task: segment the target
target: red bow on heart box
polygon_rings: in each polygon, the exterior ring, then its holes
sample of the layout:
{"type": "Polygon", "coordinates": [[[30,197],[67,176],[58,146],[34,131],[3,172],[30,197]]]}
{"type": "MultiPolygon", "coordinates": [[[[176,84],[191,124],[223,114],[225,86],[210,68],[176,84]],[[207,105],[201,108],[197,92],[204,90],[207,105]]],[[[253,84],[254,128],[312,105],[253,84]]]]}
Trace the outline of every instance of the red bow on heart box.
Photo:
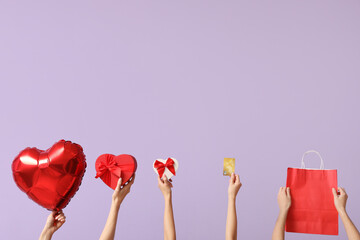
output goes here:
{"type": "Polygon", "coordinates": [[[169,180],[171,177],[176,175],[176,171],[178,167],[178,163],[176,159],[172,158],[168,158],[166,161],[162,159],[158,159],[154,162],[153,166],[156,173],[157,172],[161,179],[164,176],[162,175],[166,175],[166,176],[169,180]]]}
{"type": "Polygon", "coordinates": [[[101,178],[103,182],[111,188],[115,189],[118,181],[121,176],[122,179],[122,186],[126,184],[134,174],[137,168],[137,161],[133,156],[125,154],[120,155],[116,156],[111,154],[104,154],[99,156],[96,161],[95,166],[97,173],[95,178],[101,178]]]}

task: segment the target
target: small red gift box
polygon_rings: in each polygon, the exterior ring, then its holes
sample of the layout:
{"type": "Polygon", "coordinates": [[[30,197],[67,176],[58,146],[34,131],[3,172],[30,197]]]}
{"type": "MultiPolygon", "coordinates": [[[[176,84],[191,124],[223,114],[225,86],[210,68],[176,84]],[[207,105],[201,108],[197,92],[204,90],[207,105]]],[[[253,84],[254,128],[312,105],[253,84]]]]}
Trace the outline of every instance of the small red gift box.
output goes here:
{"type": "Polygon", "coordinates": [[[124,186],[133,176],[136,171],[137,167],[137,161],[133,156],[125,154],[120,155],[116,156],[111,154],[104,154],[99,156],[96,161],[95,166],[97,173],[96,178],[100,177],[104,183],[110,187],[110,188],[115,189],[118,181],[121,176],[122,179],[122,186],[124,186]]]}

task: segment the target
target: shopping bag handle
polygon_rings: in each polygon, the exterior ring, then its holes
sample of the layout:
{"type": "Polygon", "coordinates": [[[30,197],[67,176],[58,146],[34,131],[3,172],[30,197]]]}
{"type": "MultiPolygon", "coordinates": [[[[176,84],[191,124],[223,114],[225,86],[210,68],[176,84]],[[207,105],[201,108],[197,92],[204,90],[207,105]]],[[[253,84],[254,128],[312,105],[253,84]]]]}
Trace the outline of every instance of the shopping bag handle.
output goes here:
{"type": "Polygon", "coordinates": [[[318,152],[314,150],[310,150],[306,152],[305,152],[302,157],[301,165],[301,169],[302,167],[304,170],[305,166],[304,159],[305,155],[309,154],[310,153],[314,153],[318,155],[321,161],[320,168],[320,170],[323,170],[324,168],[324,162],[319,152],[318,152]]]}

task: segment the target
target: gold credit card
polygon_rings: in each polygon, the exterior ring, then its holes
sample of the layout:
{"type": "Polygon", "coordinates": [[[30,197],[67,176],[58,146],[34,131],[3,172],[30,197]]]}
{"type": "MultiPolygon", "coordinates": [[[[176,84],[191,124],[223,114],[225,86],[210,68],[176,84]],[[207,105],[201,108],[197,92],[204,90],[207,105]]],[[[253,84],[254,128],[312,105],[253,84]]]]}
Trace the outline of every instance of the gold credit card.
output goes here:
{"type": "Polygon", "coordinates": [[[235,172],[235,158],[224,158],[223,169],[223,175],[226,176],[231,176],[231,174],[235,172]]]}

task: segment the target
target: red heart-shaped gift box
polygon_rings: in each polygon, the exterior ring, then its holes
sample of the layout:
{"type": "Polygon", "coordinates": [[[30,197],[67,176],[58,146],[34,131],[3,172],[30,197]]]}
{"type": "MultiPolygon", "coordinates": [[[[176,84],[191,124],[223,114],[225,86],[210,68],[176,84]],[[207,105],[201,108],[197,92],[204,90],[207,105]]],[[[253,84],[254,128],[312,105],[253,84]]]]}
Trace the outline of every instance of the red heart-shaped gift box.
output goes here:
{"type": "Polygon", "coordinates": [[[96,178],[100,177],[104,183],[110,187],[110,188],[115,189],[118,181],[121,176],[122,179],[122,186],[124,186],[133,176],[136,171],[137,167],[137,161],[133,156],[125,154],[120,155],[116,156],[111,154],[104,154],[99,156],[96,161],[95,166],[97,173],[96,178]]]}

